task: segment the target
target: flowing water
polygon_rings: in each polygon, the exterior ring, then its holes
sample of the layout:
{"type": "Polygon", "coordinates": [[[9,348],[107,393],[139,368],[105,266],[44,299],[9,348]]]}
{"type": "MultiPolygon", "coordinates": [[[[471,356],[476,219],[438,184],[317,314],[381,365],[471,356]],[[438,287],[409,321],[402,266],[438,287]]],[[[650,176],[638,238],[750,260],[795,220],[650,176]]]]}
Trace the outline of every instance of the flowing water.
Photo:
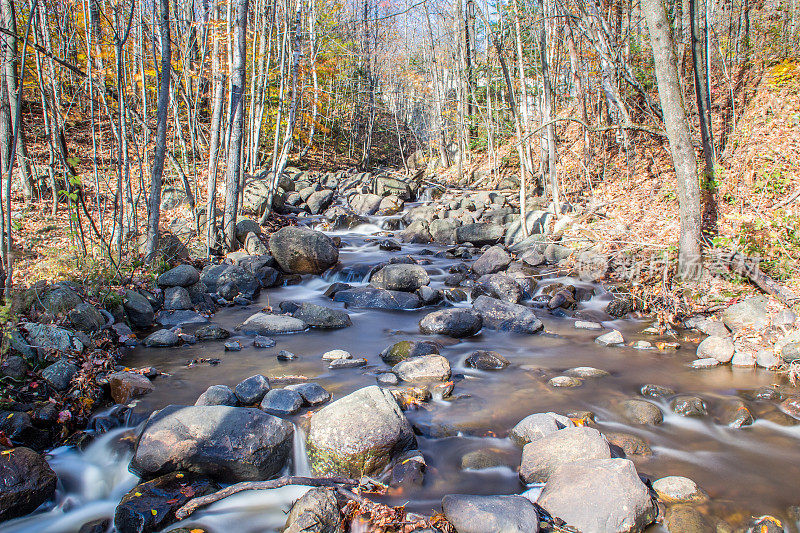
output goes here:
{"type": "MultiPolygon", "coordinates": [[[[713,498],[704,510],[735,525],[752,516],[774,514],[796,529],[786,509],[800,504],[800,425],[778,411],[772,402],[748,402],[758,421],[744,429],[732,429],[718,423],[713,415],[726,403],[756,388],[780,382],[782,378],[763,370],[722,367],[700,371],[687,366],[694,358],[694,334],[681,336],[682,349],[670,352],[602,347],[593,342],[598,333],[573,328],[574,319],[538,310],[547,332],[535,335],[520,335],[484,329],[478,336],[461,340],[437,338],[453,368],[455,387],[452,399],[435,399],[406,414],[419,433],[418,444],[428,463],[425,485],[417,490],[390,494],[383,501],[426,514],[439,510],[442,496],[449,493],[502,494],[523,492],[515,470],[522,454],[505,436],[514,424],[531,413],[553,411],[565,414],[584,410],[595,412],[599,431],[628,433],[644,438],[655,452],[650,458],[633,458],[639,472],[653,478],[679,474],[693,479],[713,498]],[[666,417],[660,426],[628,425],[613,407],[622,399],[639,397],[638,390],[647,382],[670,387],[681,393],[699,394],[707,401],[711,415],[694,420],[672,414],[667,403],[661,405],[666,417]],[[611,376],[587,380],[578,388],[553,388],[547,385],[548,378],[576,366],[591,366],[608,371],[611,376]],[[495,350],[513,363],[504,370],[489,373],[464,367],[463,360],[475,349],[495,350]],[[461,469],[461,458],[470,451],[490,449],[507,465],[478,470],[461,469]]],[[[430,338],[420,334],[417,323],[430,309],[412,311],[350,310],[353,326],[344,329],[279,336],[273,349],[256,349],[243,337],[244,350],[225,353],[222,341],[165,349],[135,348],[124,362],[131,367],[153,366],[170,375],[155,379],[155,391],[140,400],[134,410],[145,415],[168,404],[191,404],[211,384],[233,385],[254,374],[308,376],[339,398],[359,388],[375,384],[375,373],[386,368],[379,356],[381,350],[398,340],[430,338]],[[343,349],[370,362],[366,368],[330,370],[320,356],[330,349],[343,349]],[[221,364],[187,366],[188,359],[220,358],[221,364]],[[286,349],[300,356],[297,361],[277,361],[276,352],[286,349]]],[[[0,525],[3,532],[73,532],[92,518],[113,516],[115,504],[137,481],[126,469],[131,453],[117,444],[120,430],[113,430],[100,437],[83,452],[60,447],[48,457],[60,480],[56,504],[33,515],[0,525]]],[[[302,284],[267,290],[253,306],[221,309],[213,320],[231,330],[259,309],[269,306],[276,309],[283,300],[305,301],[339,307],[322,293],[335,280],[361,285],[374,265],[403,254],[423,260],[433,287],[442,287],[448,268],[459,261],[421,253],[424,249],[440,251],[436,245],[403,245],[402,252],[382,252],[377,245],[384,220],[376,217],[371,224],[342,233],[341,267],[322,277],[307,277],[302,284]]],[[[272,491],[241,493],[205,509],[178,526],[198,525],[213,533],[225,531],[258,532],[278,530],[285,522],[285,510],[306,488],[288,487],[272,491]]],[[[649,322],[643,319],[605,321],[606,327],[619,329],[627,340],[675,340],[641,334],[649,322]]],[[[309,474],[301,429],[297,427],[293,470],[298,474],[309,474]]],[[[595,295],[578,309],[602,310],[610,296],[594,285],[595,295]]],[[[544,274],[540,287],[550,282],[544,274]]]]}

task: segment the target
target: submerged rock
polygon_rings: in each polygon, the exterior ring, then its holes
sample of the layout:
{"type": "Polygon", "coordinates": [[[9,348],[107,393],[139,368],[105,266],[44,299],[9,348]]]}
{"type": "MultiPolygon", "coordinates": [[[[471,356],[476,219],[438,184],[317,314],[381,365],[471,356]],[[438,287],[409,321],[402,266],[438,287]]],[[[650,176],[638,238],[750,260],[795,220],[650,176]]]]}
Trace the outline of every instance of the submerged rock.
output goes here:
{"type": "Polygon", "coordinates": [[[246,334],[266,336],[271,335],[295,333],[306,330],[308,326],[303,320],[289,316],[260,312],[251,316],[242,324],[241,329],[242,333],[246,334]]]}
{"type": "Polygon", "coordinates": [[[465,361],[466,366],[482,370],[500,370],[506,368],[510,363],[507,359],[497,352],[485,350],[477,350],[468,356],[465,361]]]}
{"type": "Polygon", "coordinates": [[[421,307],[422,303],[419,297],[413,293],[381,289],[373,287],[367,286],[347,289],[337,291],[333,297],[334,301],[346,303],[349,307],[362,308],[391,309],[416,309],[421,307]]]}

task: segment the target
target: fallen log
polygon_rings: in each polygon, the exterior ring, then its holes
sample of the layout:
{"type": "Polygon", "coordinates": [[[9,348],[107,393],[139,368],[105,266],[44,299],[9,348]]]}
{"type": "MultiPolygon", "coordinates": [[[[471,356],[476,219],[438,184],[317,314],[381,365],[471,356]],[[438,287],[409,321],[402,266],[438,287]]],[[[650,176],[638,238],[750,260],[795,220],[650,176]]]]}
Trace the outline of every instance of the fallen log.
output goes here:
{"type": "Polygon", "coordinates": [[[299,476],[288,476],[265,481],[250,481],[237,483],[210,494],[192,499],[176,511],[175,515],[178,520],[184,520],[199,508],[209,505],[239,492],[251,490],[263,490],[274,489],[290,485],[302,485],[314,487],[325,487],[358,486],[360,481],[352,479],[336,477],[326,478],[315,478],[299,476]]]}
{"type": "Polygon", "coordinates": [[[729,256],[724,258],[725,265],[730,271],[747,278],[755,285],[764,292],[773,296],[789,307],[791,307],[800,300],[799,296],[764,273],[759,267],[759,260],[750,258],[739,252],[733,252],[729,256]]]}

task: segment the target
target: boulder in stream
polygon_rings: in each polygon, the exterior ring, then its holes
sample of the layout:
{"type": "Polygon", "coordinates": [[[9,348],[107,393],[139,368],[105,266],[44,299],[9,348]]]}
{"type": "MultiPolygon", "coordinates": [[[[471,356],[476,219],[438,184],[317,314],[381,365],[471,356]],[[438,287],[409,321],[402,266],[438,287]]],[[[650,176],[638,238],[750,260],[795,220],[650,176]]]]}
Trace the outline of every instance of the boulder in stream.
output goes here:
{"type": "Polygon", "coordinates": [[[295,333],[306,330],[308,326],[304,321],[290,316],[259,312],[249,317],[240,327],[242,333],[250,335],[260,335],[264,336],[295,333]]]}
{"type": "Polygon", "coordinates": [[[444,381],[450,378],[451,372],[450,364],[446,358],[440,355],[422,355],[424,356],[413,357],[405,359],[394,366],[392,370],[400,380],[408,382],[421,381],[444,381]]]}
{"type": "Polygon", "coordinates": [[[611,457],[611,452],[608,442],[596,429],[585,427],[574,427],[559,430],[529,443],[524,446],[522,460],[519,473],[521,480],[525,483],[537,483],[546,482],[559,466],[583,459],[607,459],[611,457]]]}
{"type": "Polygon", "coordinates": [[[413,293],[381,289],[373,287],[365,286],[336,291],[333,297],[334,301],[346,303],[349,307],[360,308],[389,309],[416,309],[421,307],[422,303],[419,297],[413,293]]]}
{"type": "Polygon", "coordinates": [[[470,309],[460,308],[452,308],[431,312],[420,320],[419,325],[421,332],[427,334],[435,334],[444,335],[456,338],[468,337],[474,335],[480,331],[483,323],[480,314],[470,309]]]}
{"type": "Polygon", "coordinates": [[[23,447],[15,447],[7,450],[0,455],[0,513],[0,522],[30,513],[54,495],[58,479],[56,475],[42,456],[29,448],[23,447]]]}
{"type": "Polygon", "coordinates": [[[533,334],[543,329],[543,324],[536,316],[533,310],[523,305],[503,301],[482,294],[474,301],[473,306],[483,319],[483,325],[488,328],[504,331],[533,334]]]}
{"type": "Polygon", "coordinates": [[[282,270],[288,273],[299,274],[320,274],[338,262],[339,252],[331,238],[323,233],[308,228],[297,226],[287,226],[272,234],[269,240],[270,251],[282,270]]]}
{"type": "Polygon", "coordinates": [[[537,533],[539,529],[539,519],[536,509],[531,501],[522,496],[514,495],[488,496],[455,494],[445,496],[442,500],[442,509],[445,516],[459,533],[481,533],[490,532],[517,533],[537,533]]]}
{"type": "Polygon", "coordinates": [[[417,289],[430,283],[430,279],[425,269],[421,266],[413,264],[403,264],[400,263],[387,265],[371,276],[370,283],[374,286],[383,289],[408,292],[416,291],[417,289]]]}

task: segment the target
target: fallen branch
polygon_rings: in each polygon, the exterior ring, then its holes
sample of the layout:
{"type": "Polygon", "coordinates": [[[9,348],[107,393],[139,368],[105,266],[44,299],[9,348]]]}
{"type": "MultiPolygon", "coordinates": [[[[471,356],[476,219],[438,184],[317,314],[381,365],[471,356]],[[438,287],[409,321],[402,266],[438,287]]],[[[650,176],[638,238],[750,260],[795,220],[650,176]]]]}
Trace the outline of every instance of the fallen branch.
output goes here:
{"type": "Polygon", "coordinates": [[[733,252],[729,258],[725,258],[727,268],[733,272],[747,278],[764,292],[775,297],[789,307],[800,300],[800,297],[761,271],[757,260],[749,258],[741,253],[733,252]]]}
{"type": "Polygon", "coordinates": [[[302,485],[314,487],[328,486],[332,487],[347,486],[359,486],[359,480],[338,477],[326,478],[314,478],[299,476],[288,476],[272,480],[262,481],[252,481],[236,483],[211,494],[192,499],[176,511],[175,515],[178,520],[182,520],[186,518],[199,508],[209,505],[239,492],[251,490],[265,490],[274,489],[290,485],[302,485]]]}

